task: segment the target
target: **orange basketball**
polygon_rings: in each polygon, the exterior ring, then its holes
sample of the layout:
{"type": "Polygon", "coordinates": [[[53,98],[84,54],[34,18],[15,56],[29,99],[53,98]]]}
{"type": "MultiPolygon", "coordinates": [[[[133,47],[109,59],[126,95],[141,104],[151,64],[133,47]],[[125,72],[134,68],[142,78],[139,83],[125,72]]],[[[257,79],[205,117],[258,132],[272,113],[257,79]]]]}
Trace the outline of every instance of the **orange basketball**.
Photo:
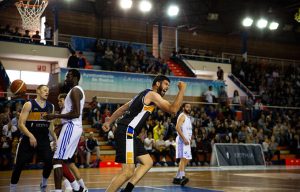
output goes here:
{"type": "Polygon", "coordinates": [[[18,79],[16,80],[15,80],[11,83],[10,88],[11,92],[15,95],[24,95],[26,93],[27,89],[25,82],[19,79],[18,79]]]}

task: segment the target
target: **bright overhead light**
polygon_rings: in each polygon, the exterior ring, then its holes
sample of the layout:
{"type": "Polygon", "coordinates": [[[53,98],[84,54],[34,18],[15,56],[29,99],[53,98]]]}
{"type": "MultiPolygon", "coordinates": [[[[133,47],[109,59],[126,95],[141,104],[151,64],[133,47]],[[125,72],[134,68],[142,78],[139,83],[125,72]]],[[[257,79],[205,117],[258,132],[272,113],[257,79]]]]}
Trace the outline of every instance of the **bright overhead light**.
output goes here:
{"type": "Polygon", "coordinates": [[[252,26],[253,22],[253,19],[248,17],[246,17],[243,21],[242,23],[244,27],[248,27],[252,26]]]}
{"type": "Polygon", "coordinates": [[[271,22],[269,26],[269,29],[272,30],[276,30],[278,28],[279,24],[280,23],[275,22],[271,22]]]}
{"type": "Polygon", "coordinates": [[[179,7],[176,5],[170,5],[168,8],[167,12],[169,16],[173,17],[178,15],[179,11],[179,7]]]}
{"type": "Polygon", "coordinates": [[[149,12],[151,10],[152,6],[151,2],[150,2],[146,0],[142,0],[139,4],[139,9],[143,12],[149,12]]]}
{"type": "Polygon", "coordinates": [[[130,9],[132,6],[132,0],[120,0],[120,7],[123,9],[130,9]]]}
{"type": "Polygon", "coordinates": [[[266,19],[261,18],[261,19],[258,20],[256,24],[257,27],[261,29],[265,28],[267,26],[268,22],[266,19]]]}

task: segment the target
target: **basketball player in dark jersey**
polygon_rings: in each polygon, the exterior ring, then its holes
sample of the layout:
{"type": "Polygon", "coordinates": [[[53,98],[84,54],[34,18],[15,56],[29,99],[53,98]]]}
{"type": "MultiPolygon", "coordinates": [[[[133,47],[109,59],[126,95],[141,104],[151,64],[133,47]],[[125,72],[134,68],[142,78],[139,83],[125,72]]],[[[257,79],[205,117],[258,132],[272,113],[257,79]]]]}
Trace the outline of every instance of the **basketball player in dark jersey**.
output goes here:
{"type": "Polygon", "coordinates": [[[103,124],[103,130],[107,132],[110,128],[110,125],[117,119],[122,116],[123,116],[118,122],[118,126],[115,132],[116,150],[116,162],[122,163],[122,170],[120,174],[114,177],[106,191],[111,192],[115,192],[127,181],[129,181],[123,191],[132,191],[134,187],[139,181],[149,170],[152,167],[153,163],[152,159],[145,149],[143,143],[138,137],[143,125],[147,119],[154,110],[156,106],[166,112],[174,114],[179,110],[182,102],[186,86],[185,82],[179,82],[178,85],[179,90],[173,104],[162,98],[165,94],[169,87],[171,81],[165,76],[159,75],[154,78],[152,85],[152,89],[147,89],[141,92],[130,101],[122,106],[114,112],[108,121],[103,124]],[[139,161],[140,164],[136,169],[135,164],[139,161]]]}
{"type": "Polygon", "coordinates": [[[19,118],[19,128],[23,135],[19,144],[16,156],[16,164],[12,172],[10,188],[10,192],[21,191],[16,189],[17,184],[19,180],[23,167],[24,169],[25,164],[30,162],[34,154],[37,153],[38,158],[42,160],[44,164],[42,176],[42,181],[40,184],[41,190],[42,192],[46,191],[47,184],[47,180],[51,173],[52,167],[52,158],[53,154],[50,145],[49,132],[56,143],[57,138],[53,130],[53,121],[48,121],[43,119],[43,116],[50,113],[54,113],[54,105],[47,101],[49,90],[48,85],[39,85],[36,90],[37,95],[36,99],[28,101],[24,105],[19,118]]]}

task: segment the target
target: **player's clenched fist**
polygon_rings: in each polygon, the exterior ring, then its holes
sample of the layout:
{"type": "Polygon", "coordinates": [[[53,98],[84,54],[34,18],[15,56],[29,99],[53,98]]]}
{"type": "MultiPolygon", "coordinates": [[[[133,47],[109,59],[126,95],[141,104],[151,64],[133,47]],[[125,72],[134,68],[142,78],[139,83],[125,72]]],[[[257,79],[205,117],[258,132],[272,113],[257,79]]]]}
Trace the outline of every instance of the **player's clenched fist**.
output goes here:
{"type": "Polygon", "coordinates": [[[110,124],[107,122],[105,122],[102,127],[103,131],[108,132],[110,129],[110,124]]]}
{"type": "Polygon", "coordinates": [[[187,84],[185,82],[181,81],[180,82],[179,80],[178,85],[179,90],[183,90],[186,89],[187,84]]]}

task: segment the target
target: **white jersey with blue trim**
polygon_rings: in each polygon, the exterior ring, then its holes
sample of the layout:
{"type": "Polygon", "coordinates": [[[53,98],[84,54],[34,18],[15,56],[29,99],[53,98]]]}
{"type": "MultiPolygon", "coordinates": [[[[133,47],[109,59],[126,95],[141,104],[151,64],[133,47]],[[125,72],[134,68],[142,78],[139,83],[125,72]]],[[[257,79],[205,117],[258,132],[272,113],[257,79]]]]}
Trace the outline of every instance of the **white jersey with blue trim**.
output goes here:
{"type": "Polygon", "coordinates": [[[192,134],[192,125],[191,121],[190,116],[189,116],[182,112],[178,117],[179,120],[182,115],[186,116],[185,117],[185,119],[183,123],[180,128],[181,128],[181,130],[186,139],[191,140],[192,134]]]}
{"type": "Polygon", "coordinates": [[[61,114],[65,114],[70,112],[72,110],[72,106],[71,93],[74,88],[75,88],[79,89],[82,93],[82,97],[80,101],[80,116],[78,118],[70,119],[62,119],[62,122],[65,123],[69,121],[72,121],[73,124],[77,126],[82,127],[82,116],[85,100],[85,95],[83,89],[79,86],[75,86],[69,91],[65,99],[64,107],[61,113],[61,114]]]}

